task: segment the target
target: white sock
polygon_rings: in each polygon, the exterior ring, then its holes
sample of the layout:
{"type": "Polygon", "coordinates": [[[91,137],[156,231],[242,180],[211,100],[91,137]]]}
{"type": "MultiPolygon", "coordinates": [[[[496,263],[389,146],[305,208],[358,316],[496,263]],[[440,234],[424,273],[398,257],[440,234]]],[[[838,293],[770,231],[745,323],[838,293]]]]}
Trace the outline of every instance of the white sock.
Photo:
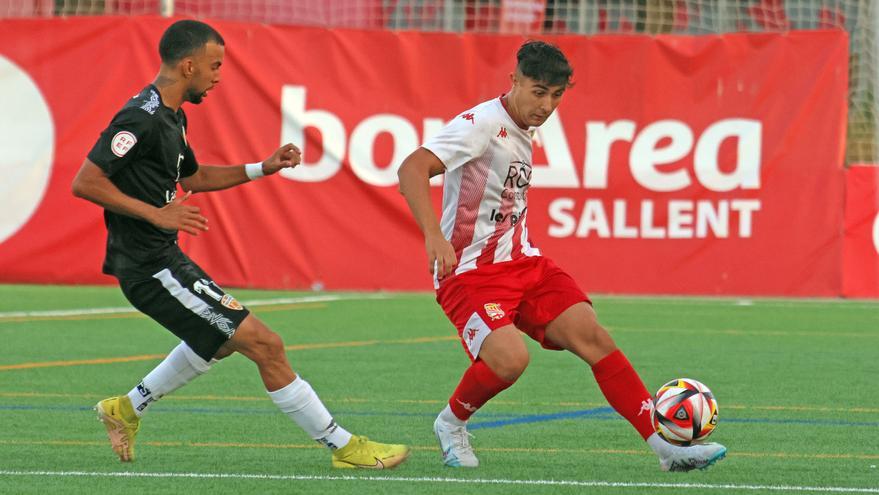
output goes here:
{"type": "Polygon", "coordinates": [[[348,444],[352,436],[349,432],[337,425],[330,414],[308,382],[298,376],[293,382],[276,391],[267,391],[275,404],[312,438],[333,450],[343,447],[348,444]]]}
{"type": "Polygon", "coordinates": [[[142,382],[130,391],[128,395],[137,416],[141,417],[154,402],[181,387],[196,377],[210,370],[211,364],[199,357],[186,343],[182,342],[173,349],[165,359],[144,378],[142,382]]]}
{"type": "Polygon", "coordinates": [[[448,404],[444,408],[439,415],[440,419],[448,423],[458,426],[462,426],[466,425],[467,421],[459,419],[453,412],[448,404]]]}

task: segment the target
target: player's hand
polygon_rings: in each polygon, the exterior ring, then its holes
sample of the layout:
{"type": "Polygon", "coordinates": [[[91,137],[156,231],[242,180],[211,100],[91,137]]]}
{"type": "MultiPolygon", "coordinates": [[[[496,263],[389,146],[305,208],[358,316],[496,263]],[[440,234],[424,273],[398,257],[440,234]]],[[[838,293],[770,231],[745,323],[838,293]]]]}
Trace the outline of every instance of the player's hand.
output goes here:
{"type": "Polygon", "coordinates": [[[156,214],[152,221],[155,226],[163,229],[176,231],[181,230],[192,235],[197,236],[199,232],[208,230],[208,219],[200,214],[200,208],[183,204],[191,195],[192,191],[188,191],[181,197],[177,197],[163,207],[158,209],[156,214]]]}
{"type": "Polygon", "coordinates": [[[287,143],[274,152],[270,157],[263,162],[263,171],[264,175],[270,175],[275,173],[284,168],[293,168],[301,162],[301,151],[298,147],[291,143],[287,143]]]}
{"type": "Polygon", "coordinates": [[[442,279],[451,274],[457,265],[457,260],[454,248],[446,238],[439,233],[426,236],[425,243],[428,259],[430,273],[436,275],[438,279],[442,279]]]}

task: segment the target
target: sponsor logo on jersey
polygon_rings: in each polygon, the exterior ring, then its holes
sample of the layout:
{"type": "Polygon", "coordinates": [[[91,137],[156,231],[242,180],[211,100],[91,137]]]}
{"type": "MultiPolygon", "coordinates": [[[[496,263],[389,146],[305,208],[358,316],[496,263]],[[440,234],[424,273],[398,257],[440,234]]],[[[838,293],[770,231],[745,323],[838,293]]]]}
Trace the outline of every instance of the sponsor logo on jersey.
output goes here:
{"type": "Polygon", "coordinates": [[[486,303],[484,306],[487,315],[494,321],[502,318],[505,316],[505,312],[501,308],[499,303],[486,303]]]}
{"type": "Polygon", "coordinates": [[[112,139],[110,145],[112,153],[118,157],[122,157],[137,143],[137,139],[131,132],[125,131],[120,131],[115,134],[112,139]]]}
{"type": "Polygon", "coordinates": [[[515,226],[523,217],[527,209],[527,207],[520,212],[512,212],[504,214],[492,208],[489,218],[493,221],[500,224],[504,222],[509,219],[512,226],[515,226]]]}
{"type": "Polygon", "coordinates": [[[221,304],[225,307],[234,310],[242,310],[243,306],[232,296],[226,293],[221,299],[221,304]]]}
{"type": "Polygon", "coordinates": [[[156,111],[160,104],[160,99],[158,94],[155,90],[151,90],[149,99],[139,108],[146,111],[151,115],[155,114],[156,111]]]}
{"type": "Polygon", "coordinates": [[[510,163],[507,176],[504,180],[504,187],[509,188],[525,188],[529,186],[532,173],[532,166],[528,163],[519,160],[515,160],[510,163]]]}

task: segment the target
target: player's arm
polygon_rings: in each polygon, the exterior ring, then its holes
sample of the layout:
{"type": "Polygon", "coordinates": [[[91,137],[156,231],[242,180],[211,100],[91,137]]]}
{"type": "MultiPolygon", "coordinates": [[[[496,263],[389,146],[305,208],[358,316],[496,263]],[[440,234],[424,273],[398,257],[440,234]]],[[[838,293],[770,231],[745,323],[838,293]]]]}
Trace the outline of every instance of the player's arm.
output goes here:
{"type": "Polygon", "coordinates": [[[298,147],[289,143],[282,146],[277,150],[266,160],[258,164],[234,166],[209,166],[201,165],[192,175],[179,179],[185,191],[201,192],[225,189],[236,186],[262,176],[274,174],[284,168],[293,168],[301,162],[301,153],[298,147]],[[251,167],[250,172],[247,167],[251,167]]]}
{"type": "Polygon", "coordinates": [[[198,235],[199,231],[207,230],[207,219],[198,213],[200,208],[182,204],[188,198],[190,193],[176,199],[160,208],[156,207],[125,194],[109,179],[103,170],[89,159],[85,159],[72,184],[72,191],[75,196],[85,199],[113,212],[144,220],[160,228],[171,230],[181,230],[193,235],[198,235]]]}
{"type": "Polygon", "coordinates": [[[438,278],[443,278],[451,273],[458,262],[452,245],[442,234],[437,217],[430,199],[430,189],[429,178],[445,172],[445,167],[438,157],[427,149],[419,147],[405,159],[398,171],[399,184],[400,192],[404,195],[416,221],[424,236],[430,272],[434,274],[434,266],[438,278]]]}

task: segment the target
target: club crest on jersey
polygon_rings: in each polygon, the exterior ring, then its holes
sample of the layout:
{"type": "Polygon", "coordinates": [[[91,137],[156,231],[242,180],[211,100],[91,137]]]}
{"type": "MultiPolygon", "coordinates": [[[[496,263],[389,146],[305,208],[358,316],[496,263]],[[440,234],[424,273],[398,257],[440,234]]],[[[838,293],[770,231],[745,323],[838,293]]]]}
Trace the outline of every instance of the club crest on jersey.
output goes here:
{"type": "Polygon", "coordinates": [[[496,303],[486,303],[484,306],[487,315],[494,321],[502,318],[505,316],[505,312],[501,309],[500,304],[496,303]]]}
{"type": "Polygon", "coordinates": [[[220,302],[223,306],[233,310],[242,310],[243,306],[232,296],[228,294],[224,294],[220,302]]]}
{"type": "Polygon", "coordinates": [[[113,136],[110,145],[112,153],[118,157],[122,157],[137,143],[137,139],[131,132],[125,131],[120,131],[113,136]]]}

